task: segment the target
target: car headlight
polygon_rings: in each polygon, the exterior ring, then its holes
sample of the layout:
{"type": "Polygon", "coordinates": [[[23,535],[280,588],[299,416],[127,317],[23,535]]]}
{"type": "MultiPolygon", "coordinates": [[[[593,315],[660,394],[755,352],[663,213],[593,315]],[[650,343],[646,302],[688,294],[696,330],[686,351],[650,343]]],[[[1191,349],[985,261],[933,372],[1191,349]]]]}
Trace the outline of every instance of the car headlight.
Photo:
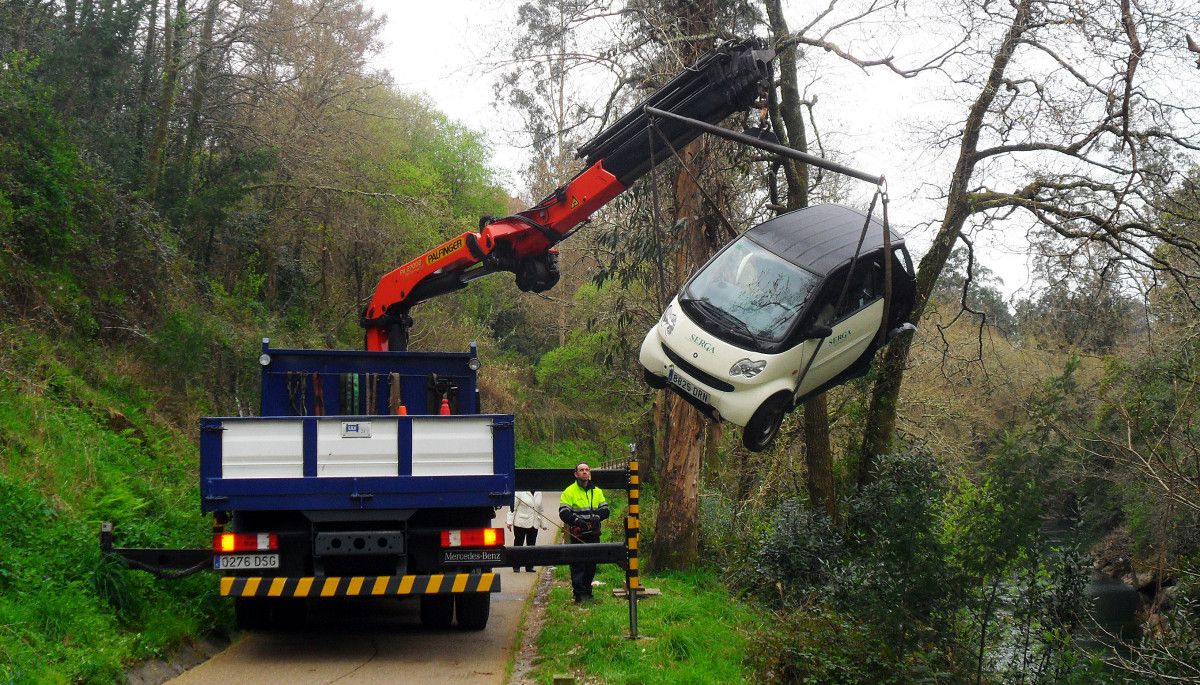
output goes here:
{"type": "Polygon", "coordinates": [[[759,361],[754,361],[747,358],[738,361],[729,369],[729,376],[741,376],[747,378],[752,378],[760,373],[766,367],[767,363],[765,360],[759,361]]]}
{"type": "Polygon", "coordinates": [[[673,331],[677,321],[677,315],[672,305],[666,309],[660,319],[659,323],[661,327],[667,335],[670,335],[673,331]]]}

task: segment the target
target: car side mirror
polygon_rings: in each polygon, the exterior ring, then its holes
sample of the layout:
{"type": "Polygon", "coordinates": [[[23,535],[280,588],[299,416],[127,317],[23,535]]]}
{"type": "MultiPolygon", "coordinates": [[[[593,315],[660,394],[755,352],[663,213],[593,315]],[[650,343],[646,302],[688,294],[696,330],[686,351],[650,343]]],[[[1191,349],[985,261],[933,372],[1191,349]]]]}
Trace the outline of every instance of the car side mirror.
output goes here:
{"type": "Polygon", "coordinates": [[[805,340],[814,339],[822,339],[830,336],[834,331],[830,326],[818,323],[810,325],[803,333],[801,338],[805,340]]]}

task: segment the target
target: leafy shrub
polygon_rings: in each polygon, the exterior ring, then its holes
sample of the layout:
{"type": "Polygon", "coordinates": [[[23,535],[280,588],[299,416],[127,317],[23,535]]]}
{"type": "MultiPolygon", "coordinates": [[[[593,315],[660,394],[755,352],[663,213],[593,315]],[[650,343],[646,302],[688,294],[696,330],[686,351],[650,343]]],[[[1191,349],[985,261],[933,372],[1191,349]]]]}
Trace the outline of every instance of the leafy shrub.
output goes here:
{"type": "Polygon", "coordinates": [[[38,83],[34,75],[38,62],[21,53],[13,53],[0,63],[0,191],[5,194],[11,222],[15,227],[16,249],[34,262],[47,263],[63,250],[71,247],[80,234],[76,211],[87,190],[82,164],[61,123],[51,107],[49,90],[38,83]]]}
{"type": "Polygon", "coordinates": [[[933,455],[925,449],[912,449],[903,453],[881,457],[876,463],[873,480],[849,501],[851,531],[844,560],[835,571],[834,592],[840,606],[863,619],[903,653],[920,639],[934,638],[949,625],[951,595],[947,590],[952,584],[945,563],[946,552],[941,537],[945,480],[933,455]]]}
{"type": "Polygon", "coordinates": [[[837,611],[826,605],[818,604],[778,611],[773,614],[770,628],[759,632],[747,657],[768,682],[822,685],[845,685],[955,682],[953,671],[949,668],[947,656],[931,647],[909,653],[899,661],[891,644],[855,615],[837,611]]]}
{"type": "Polygon", "coordinates": [[[843,551],[843,540],[826,515],[811,509],[798,498],[783,501],[770,516],[768,527],[760,536],[750,556],[749,567],[750,586],[761,596],[781,605],[793,603],[809,589],[826,584],[830,579],[830,570],[836,566],[843,551]]]}

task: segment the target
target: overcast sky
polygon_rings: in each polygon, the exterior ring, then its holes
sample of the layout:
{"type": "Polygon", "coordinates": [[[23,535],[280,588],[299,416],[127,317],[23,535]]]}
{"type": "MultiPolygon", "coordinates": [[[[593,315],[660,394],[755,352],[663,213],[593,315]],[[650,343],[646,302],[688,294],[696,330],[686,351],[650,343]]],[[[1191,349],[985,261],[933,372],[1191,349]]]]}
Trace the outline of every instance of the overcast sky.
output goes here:
{"type": "MultiPolygon", "coordinates": [[[[425,93],[441,111],[453,119],[483,134],[491,147],[497,179],[516,195],[523,190],[517,173],[524,164],[527,152],[518,146],[513,116],[495,106],[493,77],[486,66],[503,56],[505,43],[513,37],[517,2],[494,0],[442,0],[430,3],[402,3],[367,0],[367,4],[389,19],[382,36],[384,47],[375,64],[391,73],[393,83],[404,91],[425,93]]],[[[887,177],[892,200],[890,214],[893,226],[906,235],[915,260],[926,248],[933,231],[925,226],[940,220],[944,205],[930,198],[932,191],[925,183],[945,184],[953,160],[937,159],[920,142],[917,130],[924,124],[955,111],[938,102],[936,93],[920,79],[905,80],[880,70],[869,73],[837,64],[822,70],[811,92],[818,93],[821,133],[850,166],[887,177]]],[[[1011,235],[994,234],[981,237],[975,247],[987,265],[1004,279],[1003,292],[1010,294],[1028,288],[1028,266],[1023,245],[1023,230],[1014,230],[1011,235]]],[[[859,188],[863,205],[870,198],[870,187],[859,188]]]]}

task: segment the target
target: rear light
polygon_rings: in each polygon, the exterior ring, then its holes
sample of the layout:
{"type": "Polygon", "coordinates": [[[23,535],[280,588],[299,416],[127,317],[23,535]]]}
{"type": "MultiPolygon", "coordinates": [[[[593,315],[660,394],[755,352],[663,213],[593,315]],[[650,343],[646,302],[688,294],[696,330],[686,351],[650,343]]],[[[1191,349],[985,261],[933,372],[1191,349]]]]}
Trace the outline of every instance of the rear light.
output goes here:
{"type": "Polygon", "coordinates": [[[502,546],[504,542],[503,528],[482,528],[480,529],[452,530],[445,530],[441,532],[441,547],[479,547],[502,546]]]}
{"type": "Polygon", "coordinates": [[[278,550],[278,539],[275,533],[221,533],[213,536],[213,548],[215,553],[228,553],[278,550]]]}

